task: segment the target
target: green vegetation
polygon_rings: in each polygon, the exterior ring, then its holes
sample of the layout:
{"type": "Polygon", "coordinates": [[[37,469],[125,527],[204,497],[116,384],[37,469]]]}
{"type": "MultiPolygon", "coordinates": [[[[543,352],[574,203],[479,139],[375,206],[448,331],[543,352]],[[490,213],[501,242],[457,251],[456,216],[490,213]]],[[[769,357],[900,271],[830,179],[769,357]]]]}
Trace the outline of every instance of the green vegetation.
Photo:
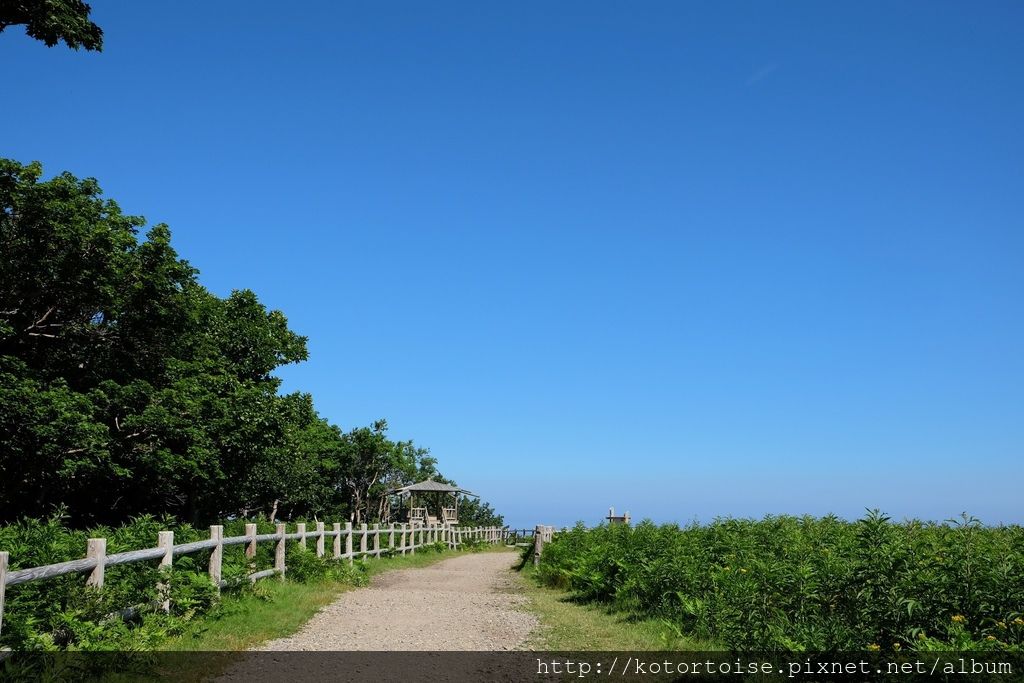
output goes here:
{"type": "Polygon", "coordinates": [[[540,628],[528,644],[529,649],[560,651],[619,651],[692,650],[709,651],[717,648],[712,645],[695,641],[682,635],[674,625],[658,619],[639,618],[618,612],[603,604],[588,604],[569,595],[561,590],[544,586],[538,581],[536,573],[529,564],[522,571],[525,580],[522,584],[530,609],[540,619],[540,628]]]}
{"type": "MultiPolygon", "coordinates": [[[[103,591],[86,588],[79,574],[9,586],[1,644],[17,651],[105,651],[238,649],[290,633],[341,590],[366,584],[373,574],[398,567],[423,567],[449,554],[444,542],[419,548],[415,554],[389,556],[389,550],[381,549],[385,557],[350,562],[317,557],[312,548],[305,550],[292,541],[287,547],[287,582],[267,578],[252,585],[246,578],[249,573],[273,566],[273,543],[258,544],[256,558],[245,558],[243,545],[225,546],[222,574],[231,585],[220,597],[212,586],[207,573],[208,552],[178,557],[170,573],[161,573],[153,562],[108,566],[103,591]],[[171,612],[166,615],[159,607],[162,600],[170,599],[171,612]]],[[[31,566],[79,558],[88,535],[106,535],[110,553],[151,546],[158,531],[171,528],[178,543],[205,539],[206,534],[172,520],[143,517],[117,529],[68,530],[56,520],[24,521],[0,529],[0,545],[28,558],[31,566]]],[[[243,535],[245,520],[226,522],[225,535],[243,535]]],[[[258,533],[269,533],[274,529],[267,520],[258,520],[258,533]]],[[[482,549],[479,544],[465,544],[466,551],[482,549]]]]}
{"type": "Polygon", "coordinates": [[[0,0],[0,32],[12,25],[24,25],[26,34],[33,38],[41,41],[51,48],[62,40],[69,48],[100,51],[102,47],[102,29],[89,20],[90,6],[81,0],[0,0]]]}
{"type": "Polygon", "coordinates": [[[236,651],[248,649],[262,642],[291,635],[322,607],[331,602],[341,593],[367,583],[370,577],[391,570],[425,567],[457,554],[453,552],[418,549],[416,554],[399,555],[378,559],[356,560],[350,567],[346,562],[338,563],[341,573],[301,583],[291,580],[283,582],[273,579],[258,583],[258,592],[245,591],[224,599],[215,617],[191,626],[179,634],[162,642],[157,649],[169,651],[236,651]]]}
{"type": "Polygon", "coordinates": [[[17,658],[9,664],[0,665],[0,676],[15,680],[37,680],[58,669],[66,681],[88,673],[112,681],[135,680],[138,675],[164,676],[175,681],[202,681],[227,668],[237,659],[235,653],[253,648],[266,641],[293,635],[320,609],[348,590],[368,583],[370,577],[391,570],[424,567],[459,554],[440,546],[420,549],[414,554],[359,560],[352,563],[317,559],[313,553],[296,548],[289,555],[289,580],[266,579],[252,586],[241,585],[218,599],[210,590],[205,576],[197,577],[195,585],[202,587],[211,598],[204,610],[185,616],[178,610],[170,617],[148,609],[135,617],[132,624],[110,619],[73,624],[76,631],[91,630],[96,638],[70,649],[93,652],[116,652],[117,656],[105,659],[68,657],[48,659],[44,651],[35,650],[33,656],[17,658]],[[175,654],[203,652],[201,657],[175,654]],[[301,572],[306,581],[300,582],[294,577],[301,572]],[[158,651],[166,655],[146,656],[158,651]]]}
{"type": "MultiPolygon", "coordinates": [[[[633,528],[617,525],[587,530],[581,526],[557,535],[545,548],[537,576],[547,586],[570,591],[576,600],[599,605],[632,618],[658,620],[679,635],[743,650],[897,650],[1022,649],[1024,642],[1024,530],[1017,526],[989,528],[968,517],[949,524],[912,522],[894,523],[876,511],[854,523],[833,518],[770,517],[760,521],[724,519],[705,526],[655,525],[647,521],[633,528]]],[[[576,642],[570,633],[564,642],[576,642]]]]}
{"type": "MultiPolygon", "coordinates": [[[[0,350],[0,524],[24,517],[45,517],[60,509],[66,524],[78,528],[100,524],[120,524],[137,515],[171,516],[198,526],[259,515],[269,519],[311,517],[351,518],[355,524],[380,518],[386,489],[431,476],[443,481],[434,458],[411,441],[390,441],[385,420],[344,432],[318,415],[308,393],[281,394],[275,368],[307,359],[306,339],[292,331],[281,311],[268,311],[250,290],[235,291],[226,298],[217,297],[197,282],[197,271],[173,251],[167,226],[155,225],[139,240],[144,218],[124,215],[115,202],[103,198],[97,181],[65,174],[43,181],[40,165],[0,160],[0,350]]],[[[464,524],[501,524],[501,519],[485,504],[471,504],[462,508],[464,524]]]]}

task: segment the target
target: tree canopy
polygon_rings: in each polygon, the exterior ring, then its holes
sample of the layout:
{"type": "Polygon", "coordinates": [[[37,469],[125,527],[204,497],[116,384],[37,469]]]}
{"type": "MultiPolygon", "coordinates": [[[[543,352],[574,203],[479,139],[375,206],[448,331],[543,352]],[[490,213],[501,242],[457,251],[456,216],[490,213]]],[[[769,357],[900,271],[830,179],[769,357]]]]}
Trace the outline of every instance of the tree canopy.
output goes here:
{"type": "Polygon", "coordinates": [[[47,514],[63,506],[75,524],[116,523],[142,513],[171,514],[196,524],[233,515],[307,516],[345,514],[360,522],[380,516],[387,487],[438,474],[435,459],[410,441],[390,441],[385,420],[344,432],[318,415],[309,393],[281,394],[275,368],[307,359],[306,338],[291,330],[282,311],[267,310],[251,290],[238,290],[221,299],[199,284],[197,271],[174,252],[168,227],[159,223],[140,235],[145,219],[124,214],[114,201],[103,198],[98,182],[64,173],[43,181],[41,165],[0,160],[0,334],[0,511],[0,521],[47,514]]]}
{"type": "Polygon", "coordinates": [[[26,34],[45,43],[50,48],[63,40],[68,47],[76,50],[83,47],[87,50],[102,51],[103,30],[89,19],[91,6],[80,0],[0,0],[0,32],[13,25],[24,25],[26,34]]]}

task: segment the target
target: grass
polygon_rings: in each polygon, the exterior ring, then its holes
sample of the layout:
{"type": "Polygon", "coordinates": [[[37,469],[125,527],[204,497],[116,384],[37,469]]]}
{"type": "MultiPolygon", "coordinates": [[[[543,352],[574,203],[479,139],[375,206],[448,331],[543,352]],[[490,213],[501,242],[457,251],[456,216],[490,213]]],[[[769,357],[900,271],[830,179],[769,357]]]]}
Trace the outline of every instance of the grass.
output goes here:
{"type": "MultiPolygon", "coordinates": [[[[305,583],[267,579],[260,583],[260,595],[225,595],[220,615],[216,618],[201,620],[190,632],[166,641],[160,649],[174,651],[234,651],[245,650],[265,641],[292,635],[320,609],[334,600],[341,594],[357,587],[345,582],[331,580],[305,583]]],[[[365,560],[366,574],[372,576],[391,570],[425,567],[446,559],[458,556],[461,552],[430,553],[421,552],[414,555],[365,560]]]]}
{"type": "MultiPolygon", "coordinates": [[[[267,579],[260,582],[258,594],[226,595],[219,614],[214,618],[201,619],[188,633],[164,641],[160,650],[172,652],[204,652],[202,657],[173,657],[174,667],[172,679],[189,683],[208,679],[211,675],[221,672],[237,659],[237,654],[267,641],[292,635],[323,607],[331,603],[341,594],[357,587],[347,583],[333,580],[305,583],[267,579]]],[[[368,577],[398,569],[422,568],[466,553],[449,551],[444,553],[422,552],[411,555],[365,560],[365,566],[368,577]]]]}
{"type": "Polygon", "coordinates": [[[532,566],[527,565],[519,573],[522,592],[528,599],[528,607],[540,620],[540,629],[526,644],[526,649],[556,651],[700,651],[718,650],[720,646],[688,638],[678,632],[674,626],[657,620],[635,618],[611,612],[603,607],[575,602],[569,593],[539,585],[535,578],[532,566]]]}

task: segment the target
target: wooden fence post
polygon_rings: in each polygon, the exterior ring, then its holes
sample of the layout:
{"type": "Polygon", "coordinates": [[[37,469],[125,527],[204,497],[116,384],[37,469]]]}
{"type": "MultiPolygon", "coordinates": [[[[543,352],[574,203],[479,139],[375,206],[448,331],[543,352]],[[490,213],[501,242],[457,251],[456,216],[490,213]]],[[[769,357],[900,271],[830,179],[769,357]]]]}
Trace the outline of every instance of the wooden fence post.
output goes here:
{"type": "Polygon", "coordinates": [[[299,541],[300,545],[304,550],[307,548],[306,539],[306,524],[302,522],[297,523],[297,532],[299,535],[299,541]]]}
{"type": "Polygon", "coordinates": [[[333,541],[333,553],[334,559],[339,559],[342,557],[341,546],[341,524],[336,521],[333,525],[333,530],[335,534],[333,541]]]}
{"type": "Polygon", "coordinates": [[[537,525],[535,528],[534,538],[535,536],[533,562],[534,566],[539,566],[544,542],[545,528],[543,525],[537,525]]]}
{"type": "Polygon", "coordinates": [[[247,523],[245,526],[245,536],[250,539],[245,550],[245,557],[248,559],[252,559],[256,557],[257,547],[256,537],[257,533],[257,525],[253,523],[247,523]]]}
{"type": "Polygon", "coordinates": [[[97,564],[90,574],[87,580],[86,585],[100,590],[104,584],[106,549],[106,538],[90,538],[87,542],[87,558],[96,558],[97,564]]]}
{"type": "Polygon", "coordinates": [[[325,524],[321,521],[316,521],[316,528],[317,537],[316,544],[316,551],[317,557],[323,557],[325,552],[325,538],[324,534],[325,524]]]}
{"type": "Polygon", "coordinates": [[[367,549],[367,542],[368,540],[367,535],[367,531],[368,527],[366,523],[362,523],[360,526],[360,534],[361,532],[359,548],[361,556],[365,557],[367,549]]]}
{"type": "Polygon", "coordinates": [[[393,522],[389,524],[388,541],[388,549],[395,549],[395,526],[393,522]]]}
{"type": "Polygon", "coordinates": [[[400,526],[400,536],[399,547],[402,555],[404,556],[406,553],[406,524],[402,523],[400,526]]]}
{"type": "Polygon", "coordinates": [[[211,539],[218,541],[211,553],[209,564],[209,572],[210,580],[216,588],[218,593],[220,592],[220,585],[222,574],[223,544],[222,545],[223,533],[223,525],[211,525],[210,532],[211,539]]]}
{"type": "Polygon", "coordinates": [[[278,538],[275,550],[275,569],[283,582],[286,570],[285,558],[286,542],[286,524],[279,522],[276,526],[276,531],[278,538]]]}
{"type": "Polygon", "coordinates": [[[9,561],[9,552],[5,551],[0,551],[0,633],[2,633],[3,616],[4,610],[6,581],[9,561]]]}
{"type": "Polygon", "coordinates": [[[373,536],[373,542],[372,546],[373,554],[375,558],[379,558],[381,554],[380,549],[380,535],[379,524],[375,524],[372,526],[373,536]]]}
{"type": "Polygon", "coordinates": [[[353,547],[352,524],[350,521],[345,523],[346,542],[345,549],[345,555],[351,565],[353,561],[353,547]]]}
{"type": "MultiPolygon", "coordinates": [[[[171,569],[173,561],[174,531],[162,531],[158,533],[158,547],[164,548],[164,554],[160,560],[159,567],[161,572],[167,572],[171,569]]],[[[170,610],[170,602],[169,595],[170,587],[167,582],[160,582],[158,585],[158,593],[164,597],[161,603],[161,609],[167,614],[170,610]]]]}

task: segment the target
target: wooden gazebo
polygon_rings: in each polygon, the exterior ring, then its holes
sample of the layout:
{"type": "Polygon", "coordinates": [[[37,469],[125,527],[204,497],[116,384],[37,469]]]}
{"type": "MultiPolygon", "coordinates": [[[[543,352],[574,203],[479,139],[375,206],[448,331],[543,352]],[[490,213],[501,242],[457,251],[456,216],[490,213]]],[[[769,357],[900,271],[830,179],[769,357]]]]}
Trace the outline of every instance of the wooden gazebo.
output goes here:
{"type": "Polygon", "coordinates": [[[389,490],[385,521],[389,521],[392,513],[391,497],[399,499],[399,510],[408,508],[408,519],[409,523],[458,525],[458,508],[460,496],[465,495],[478,498],[478,495],[459,487],[435,481],[432,477],[420,482],[389,490]]]}

